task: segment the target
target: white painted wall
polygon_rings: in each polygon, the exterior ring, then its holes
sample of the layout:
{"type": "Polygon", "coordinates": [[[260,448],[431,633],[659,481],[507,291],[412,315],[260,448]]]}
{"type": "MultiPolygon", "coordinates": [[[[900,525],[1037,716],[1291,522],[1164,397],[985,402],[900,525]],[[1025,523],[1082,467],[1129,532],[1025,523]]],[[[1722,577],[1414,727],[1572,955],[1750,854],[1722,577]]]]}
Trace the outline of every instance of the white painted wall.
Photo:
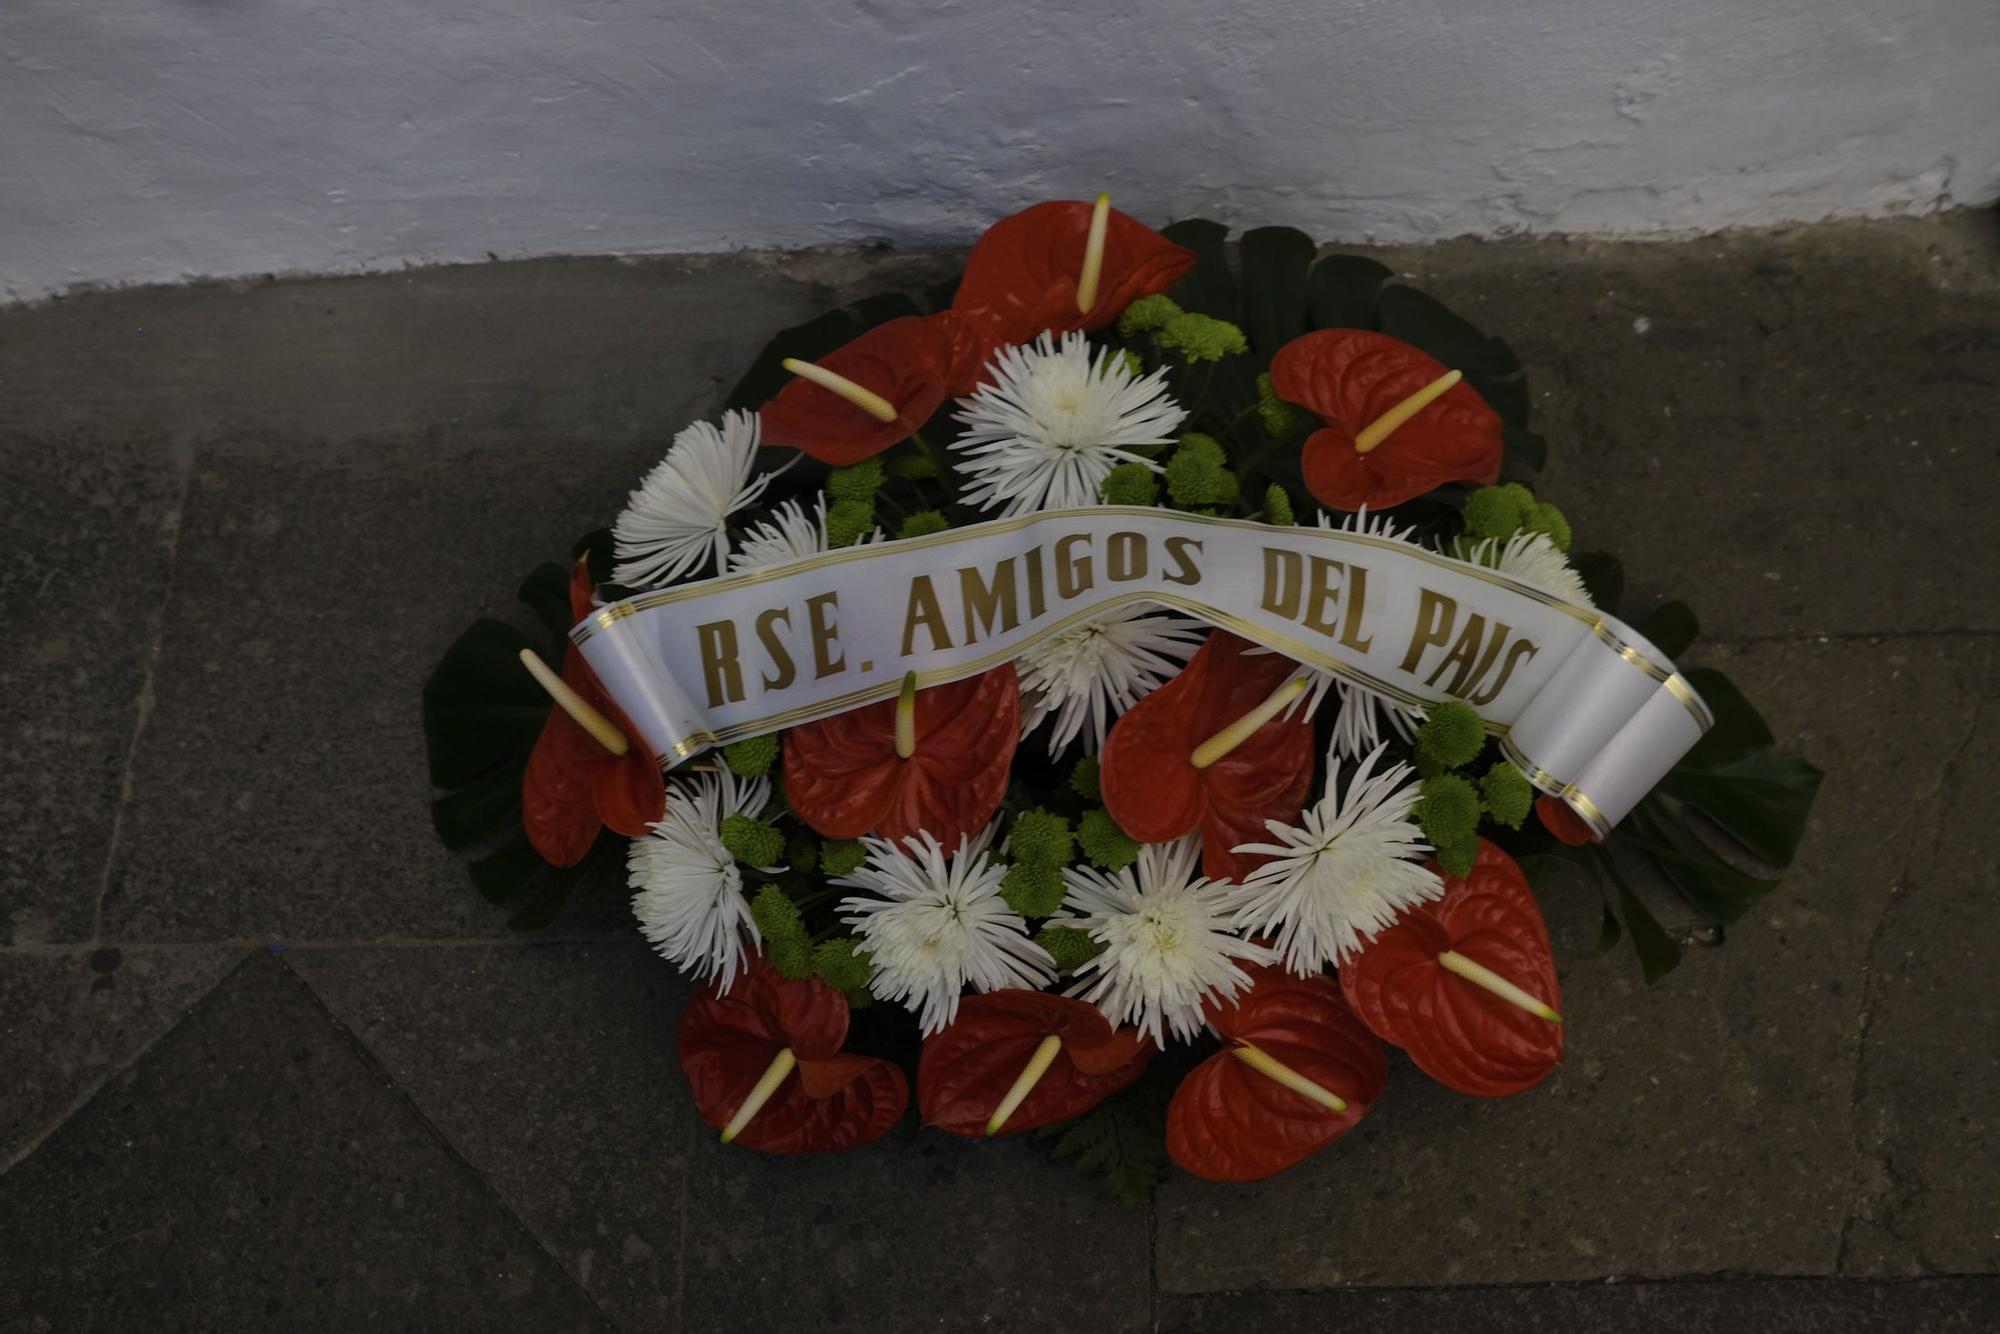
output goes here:
{"type": "Polygon", "coordinates": [[[552,253],[690,251],[888,239],[908,245],[963,242],[988,220],[1034,199],[1110,189],[1121,205],[1154,222],[1194,211],[1245,223],[1289,221],[1326,238],[1396,240],[1518,232],[1670,233],[1836,215],[1918,211],[2000,195],[2000,0],[810,0],[646,4],[640,0],[0,0],[0,291],[27,298],[75,284],[357,268],[552,253]]]}

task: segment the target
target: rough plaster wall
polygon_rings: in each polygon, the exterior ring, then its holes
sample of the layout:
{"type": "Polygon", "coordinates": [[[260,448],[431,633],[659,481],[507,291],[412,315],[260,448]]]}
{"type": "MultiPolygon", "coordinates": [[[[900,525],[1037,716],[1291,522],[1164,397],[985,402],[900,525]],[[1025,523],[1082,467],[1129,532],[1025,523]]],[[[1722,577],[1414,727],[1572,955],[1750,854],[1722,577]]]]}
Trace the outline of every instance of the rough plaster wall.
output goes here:
{"type": "Polygon", "coordinates": [[[753,0],[675,5],[572,0],[0,0],[0,291],[27,298],[71,285],[562,253],[699,250],[889,239],[907,245],[962,242],[991,218],[1037,198],[1110,189],[1122,205],[1156,222],[1181,213],[1298,224],[1325,238],[1397,240],[1515,232],[1671,233],[1832,215],[1924,210],[2000,194],[2000,0],[1156,0],[1147,4],[1032,0],[753,0]]]}

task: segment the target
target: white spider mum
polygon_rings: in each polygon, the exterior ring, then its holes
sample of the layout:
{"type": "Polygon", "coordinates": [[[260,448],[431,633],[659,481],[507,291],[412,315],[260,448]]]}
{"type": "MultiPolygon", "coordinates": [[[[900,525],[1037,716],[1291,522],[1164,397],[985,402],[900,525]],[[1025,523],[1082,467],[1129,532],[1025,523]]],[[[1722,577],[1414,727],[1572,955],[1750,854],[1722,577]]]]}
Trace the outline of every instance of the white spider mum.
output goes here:
{"type": "Polygon", "coordinates": [[[1084,930],[1106,947],[1078,971],[1078,982],[1068,992],[1098,1005],[1113,1025],[1132,1023],[1161,1046],[1169,1030],[1179,1040],[1189,1040],[1203,1028],[1205,1001],[1231,999],[1251,984],[1239,962],[1269,963],[1276,957],[1271,951],[1231,934],[1222,898],[1229,887],[1199,876],[1200,838],[1194,834],[1172,843],[1144,845],[1135,864],[1110,875],[1088,866],[1065,869],[1067,918],[1061,924],[1084,930]]]}
{"type": "Polygon", "coordinates": [[[636,891],[631,905],[644,934],[658,953],[696,978],[719,977],[723,993],[729,990],[744,960],[744,930],[754,942],[760,938],[751,917],[739,867],[719,836],[722,822],[733,814],[759,817],[771,798],[768,780],[740,780],[725,770],[670,782],[664,815],[646,836],[633,840],[628,850],[628,885],[636,891]]]}
{"type": "Polygon", "coordinates": [[[676,436],[665,457],[645,477],[612,527],[617,561],[613,576],[621,583],[637,587],[669,583],[713,560],[716,572],[722,572],[729,553],[728,522],[733,514],[758,501],[775,472],[751,479],[760,438],[760,419],[754,412],[725,412],[719,426],[705,422],[690,425],[676,436]]]}
{"type": "Polygon", "coordinates": [[[1523,531],[1504,541],[1488,539],[1471,548],[1469,559],[1541,589],[1565,601],[1586,607],[1594,607],[1582,579],[1570,565],[1565,555],[1545,533],[1523,531]]]}
{"type": "Polygon", "coordinates": [[[972,483],[964,502],[985,509],[1000,508],[1003,516],[1099,504],[1103,479],[1120,463],[1137,462],[1157,472],[1161,467],[1131,448],[1167,443],[1187,414],[1166,392],[1165,368],[1140,378],[1109,348],[1093,353],[1083,334],[1071,331],[1057,341],[1043,333],[1034,344],[1004,348],[987,369],[988,382],[971,397],[961,400],[958,418],[969,430],[951,445],[972,483]]]}
{"type": "Polygon", "coordinates": [[[956,1017],[961,993],[968,984],[978,993],[1013,987],[1036,989],[1055,978],[1053,958],[1027,935],[1025,921],[1008,907],[999,890],[1007,866],[989,863],[985,855],[998,822],[971,839],[962,839],[950,858],[930,832],[904,839],[902,847],[881,838],[865,837],[866,863],[854,873],[834,880],[833,885],[870,891],[875,897],[841,899],[844,923],[858,931],[874,964],[869,989],[879,999],[901,1002],[918,1014],[924,1034],[936,1033],[956,1017]]]}
{"type": "Polygon", "coordinates": [[[1343,795],[1337,758],[1329,755],[1325,796],[1301,815],[1298,826],[1266,821],[1275,842],[1240,845],[1234,851],[1272,858],[1255,868],[1242,883],[1228,886],[1223,900],[1233,925],[1271,939],[1291,972],[1304,976],[1343,962],[1412,906],[1441,897],[1442,881],[1417,861],[1431,851],[1411,813],[1421,791],[1409,766],[1400,764],[1374,772],[1387,747],[1379,747],[1363,760],[1343,795]]]}
{"type": "Polygon", "coordinates": [[[1174,674],[1199,647],[1209,627],[1189,617],[1149,612],[1144,606],[1127,606],[1088,621],[1029,648],[1015,659],[1023,702],[1023,738],[1053,716],[1048,745],[1050,756],[1057,756],[1081,734],[1088,754],[1102,750],[1109,720],[1128,709],[1174,674]]]}
{"type": "MultiPolygon", "coordinates": [[[[823,493],[817,500],[815,512],[809,517],[798,500],[785,501],[773,510],[769,519],[761,520],[746,530],[728,559],[728,567],[731,573],[778,565],[828,550],[826,530],[827,502],[823,493]]],[[[856,546],[881,541],[883,534],[879,527],[858,540],[856,546]]]]}

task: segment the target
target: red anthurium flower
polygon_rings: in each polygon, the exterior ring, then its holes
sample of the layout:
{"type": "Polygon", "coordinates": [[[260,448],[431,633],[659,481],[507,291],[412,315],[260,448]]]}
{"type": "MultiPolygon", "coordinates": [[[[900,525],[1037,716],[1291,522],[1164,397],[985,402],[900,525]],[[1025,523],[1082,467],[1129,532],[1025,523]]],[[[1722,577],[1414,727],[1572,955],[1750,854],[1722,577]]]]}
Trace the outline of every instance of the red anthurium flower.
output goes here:
{"type": "Polygon", "coordinates": [[[814,363],[886,401],[896,415],[886,422],[830,389],[797,377],[761,409],[763,444],[790,445],[831,466],[849,466],[885,450],[920,429],[950,396],[969,393],[977,382],[985,351],[969,323],[947,310],[928,317],[902,317],[877,326],[814,363]]]}
{"type": "Polygon", "coordinates": [[[1273,387],[1281,398],[1309,409],[1324,423],[1305,443],[1302,460],[1304,482],[1316,498],[1333,510],[1387,509],[1454,480],[1488,484],[1497,481],[1503,453],[1502,421],[1469,384],[1456,382],[1366,451],[1357,448],[1357,438],[1396,407],[1446,374],[1449,369],[1418,349],[1385,335],[1361,330],[1329,329],[1302,335],[1279,350],[1269,368],[1273,387]]]}
{"type": "Polygon", "coordinates": [[[1088,311],[1080,310],[1077,297],[1095,205],[1081,201],[1053,201],[1039,204],[994,223],[974,245],[952,306],[971,322],[990,347],[1028,342],[1044,331],[1096,330],[1109,326],[1132,300],[1166,291],[1195,265],[1197,256],[1118,210],[1109,210],[1097,296],[1088,311]]]}
{"type": "Polygon", "coordinates": [[[678,1036],[679,1060],[703,1121],[717,1129],[726,1128],[781,1055],[789,1050],[797,1065],[734,1137],[736,1142],[771,1153],[819,1152],[857,1147],[879,1138],[900,1119],[908,1101],[907,1081],[894,1063],[840,1050],[848,1029],[849,1008],[841,994],[818,979],[782,979],[760,955],[752,955],[726,996],[714,980],[690,1001],[681,1018],[678,1036]]]}
{"type": "Polygon", "coordinates": [[[1560,999],[1548,933],[1528,882],[1515,861],[1483,839],[1473,871],[1463,879],[1447,879],[1443,898],[1410,911],[1339,970],[1343,991],[1356,1014],[1380,1037],[1403,1047],[1420,1069],[1450,1087],[1475,1096],[1498,1097],[1539,1084],[1562,1058],[1563,1026],[1549,1016],[1560,999]],[[1512,1000],[1490,988],[1495,983],[1515,989],[1512,1000]]]}
{"type": "Polygon", "coordinates": [[[783,738],[785,795],[792,809],[822,836],[841,840],[872,833],[896,842],[927,830],[948,850],[985,827],[1004,797],[1020,727],[1020,698],[1015,668],[1009,664],[977,676],[915,692],[915,750],[907,759],[898,755],[896,744],[897,699],[890,699],[788,730],[783,738]]]}
{"type": "Polygon", "coordinates": [[[1198,828],[1203,835],[1203,873],[1218,880],[1240,880],[1259,860],[1232,852],[1235,846],[1269,839],[1265,820],[1293,821],[1302,807],[1315,763],[1312,726],[1301,713],[1268,721],[1241,744],[1205,768],[1196,768],[1192,757],[1197,747],[1265,701],[1302,671],[1295,662],[1278,654],[1252,654],[1247,640],[1215,630],[1181,672],[1125,713],[1111,729],[1101,759],[1101,790],[1108,813],[1131,837],[1147,843],[1172,841],[1198,828]]]}
{"type": "Polygon", "coordinates": [[[1542,795],[1536,800],[1535,809],[1540,822],[1551,835],[1570,847],[1583,847],[1598,841],[1598,837],[1589,824],[1566,803],[1554,796],[1542,795]]]}
{"type": "MultiPolygon", "coordinates": [[[[522,816],[524,831],[538,854],[553,866],[568,867],[582,861],[604,826],[629,837],[643,836],[664,814],[665,790],[661,769],[638,741],[636,731],[601,686],[580,653],[572,645],[566,650],[561,675],[567,685],[623,731],[631,744],[625,755],[614,755],[560,707],[552,707],[531,755],[522,783],[522,816]]],[[[572,619],[581,621],[591,610],[591,585],[585,561],[577,562],[569,587],[572,619]]]]}
{"type": "Polygon", "coordinates": [[[1155,1052],[1151,1042],[1132,1029],[1114,1029],[1097,1007],[1079,1000],[1024,989],[1008,989],[965,998],[960,1003],[957,1020],[925,1041],[918,1077],[918,1102],[926,1123],[964,1137],[1020,1132],[1077,1116],[1136,1080],[1155,1052]],[[999,1128],[989,1131],[989,1123],[1046,1041],[1053,1037],[1061,1042],[1039,1077],[999,1128]]]}
{"type": "Polygon", "coordinates": [[[1333,979],[1321,973],[1301,980],[1276,966],[1249,966],[1254,985],[1233,1004],[1209,1006],[1209,1019],[1227,1045],[1184,1078],[1169,1107],[1166,1145],[1175,1162],[1191,1173],[1214,1181],[1260,1180],[1295,1164],[1353,1128],[1386,1085],[1387,1067],[1383,1046],[1348,1010],[1333,979]],[[1322,1097],[1297,1090],[1300,1079],[1321,1089],[1322,1097]]]}

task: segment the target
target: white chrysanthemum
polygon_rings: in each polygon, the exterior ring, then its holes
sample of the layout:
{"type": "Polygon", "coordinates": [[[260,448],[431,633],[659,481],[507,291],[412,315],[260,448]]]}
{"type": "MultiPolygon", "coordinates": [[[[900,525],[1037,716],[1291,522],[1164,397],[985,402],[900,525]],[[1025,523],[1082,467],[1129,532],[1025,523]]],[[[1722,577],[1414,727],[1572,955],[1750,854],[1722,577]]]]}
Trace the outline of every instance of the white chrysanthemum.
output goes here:
{"type": "Polygon", "coordinates": [[[1160,472],[1159,465],[1132,451],[1132,447],[1166,444],[1187,414],[1166,392],[1164,367],[1141,378],[1110,348],[1093,353],[1083,334],[1071,331],[1055,342],[1045,333],[1035,343],[1003,349],[987,370],[987,382],[971,398],[961,399],[958,418],[969,430],[950,446],[960,458],[960,469],[973,480],[964,502],[985,509],[1001,508],[1003,516],[1098,504],[1103,480],[1120,463],[1135,462],[1160,472]]]}
{"type": "MultiPolygon", "coordinates": [[[[727,559],[730,572],[766,568],[820,553],[828,549],[826,532],[827,502],[823,493],[817,500],[815,513],[809,517],[798,500],[788,500],[777,506],[769,519],[761,520],[743,533],[736,548],[727,559]]],[[[858,540],[856,546],[881,541],[884,535],[879,526],[858,540]]]]}
{"type": "Polygon", "coordinates": [[[1231,934],[1222,901],[1227,886],[1199,876],[1200,838],[1194,834],[1172,843],[1144,845],[1135,864],[1110,875],[1088,866],[1065,869],[1067,918],[1061,924],[1084,930],[1106,947],[1078,971],[1078,982],[1068,992],[1096,1004],[1114,1025],[1132,1023],[1162,1046],[1169,1031],[1179,1040],[1190,1040],[1204,1025],[1204,1001],[1231,999],[1251,983],[1238,961],[1269,963],[1276,957],[1271,951],[1231,934]]]}
{"type": "Polygon", "coordinates": [[[1142,605],[1116,609],[1023,651],[1015,660],[1023,702],[1023,739],[1053,715],[1049,739],[1049,755],[1057,756],[1081,734],[1088,754],[1102,750],[1109,720],[1128,709],[1176,672],[1199,647],[1209,626],[1184,616],[1151,612],[1142,605]]]}
{"type": "Polygon", "coordinates": [[[754,941],[760,938],[749,912],[739,867],[719,836],[722,821],[735,814],[759,817],[771,798],[768,780],[741,780],[725,770],[670,782],[664,815],[648,835],[634,840],[628,850],[629,886],[636,891],[632,905],[642,931],[658,953],[698,979],[719,976],[723,993],[730,989],[744,958],[743,931],[754,941]]]}
{"type": "Polygon", "coordinates": [[[1471,560],[1539,588],[1563,600],[1586,607],[1594,607],[1582,579],[1570,565],[1565,555],[1545,533],[1523,531],[1504,541],[1489,539],[1479,543],[1469,552],[1471,560]]]}
{"type": "Polygon", "coordinates": [[[1329,754],[1325,796],[1301,814],[1299,826],[1266,821],[1275,842],[1240,845],[1235,852],[1270,857],[1239,884],[1228,886],[1223,901],[1234,926],[1273,940],[1291,972],[1304,976],[1343,962],[1411,906],[1438,898],[1443,892],[1439,877],[1418,863],[1430,850],[1411,814],[1420,791],[1409,766],[1398,764],[1379,774],[1373,771],[1387,749],[1380,746],[1363,760],[1344,794],[1340,791],[1338,758],[1329,754]]]}
{"type": "Polygon", "coordinates": [[[918,1014],[925,1035],[940,1030],[954,1019],[966,985],[981,993],[1011,987],[1035,989],[1054,979],[1054,960],[1028,936],[1024,920],[1009,909],[999,890],[1007,866],[989,864],[985,856],[998,822],[971,839],[963,839],[950,858],[929,832],[905,839],[901,847],[881,838],[865,837],[866,863],[854,873],[834,880],[833,885],[870,891],[878,897],[841,899],[845,924],[858,930],[874,965],[869,988],[880,1000],[901,1002],[918,1014]]]}
{"type": "MultiPolygon", "coordinates": [[[[1329,692],[1336,696],[1338,710],[1333,733],[1334,751],[1344,758],[1355,759],[1375,748],[1382,738],[1384,719],[1398,737],[1409,742],[1422,718],[1421,712],[1321,668],[1301,663],[1301,670],[1308,676],[1310,687],[1293,713],[1302,708],[1307,717],[1316,715],[1329,692]]],[[[1370,514],[1365,506],[1332,522],[1324,512],[1318,516],[1318,527],[1409,543],[1408,529],[1396,526],[1381,514],[1370,514]]],[[[1258,645],[1251,653],[1266,653],[1276,651],[1258,645]]]]}
{"type": "Polygon", "coordinates": [[[760,437],[760,418],[754,412],[725,412],[720,427],[706,422],[692,424],[676,436],[664,459],[647,474],[612,527],[617,561],[613,577],[627,586],[647,586],[671,582],[713,560],[716,572],[722,572],[729,554],[728,521],[733,514],[757,501],[776,472],[751,479],[760,437]]]}

